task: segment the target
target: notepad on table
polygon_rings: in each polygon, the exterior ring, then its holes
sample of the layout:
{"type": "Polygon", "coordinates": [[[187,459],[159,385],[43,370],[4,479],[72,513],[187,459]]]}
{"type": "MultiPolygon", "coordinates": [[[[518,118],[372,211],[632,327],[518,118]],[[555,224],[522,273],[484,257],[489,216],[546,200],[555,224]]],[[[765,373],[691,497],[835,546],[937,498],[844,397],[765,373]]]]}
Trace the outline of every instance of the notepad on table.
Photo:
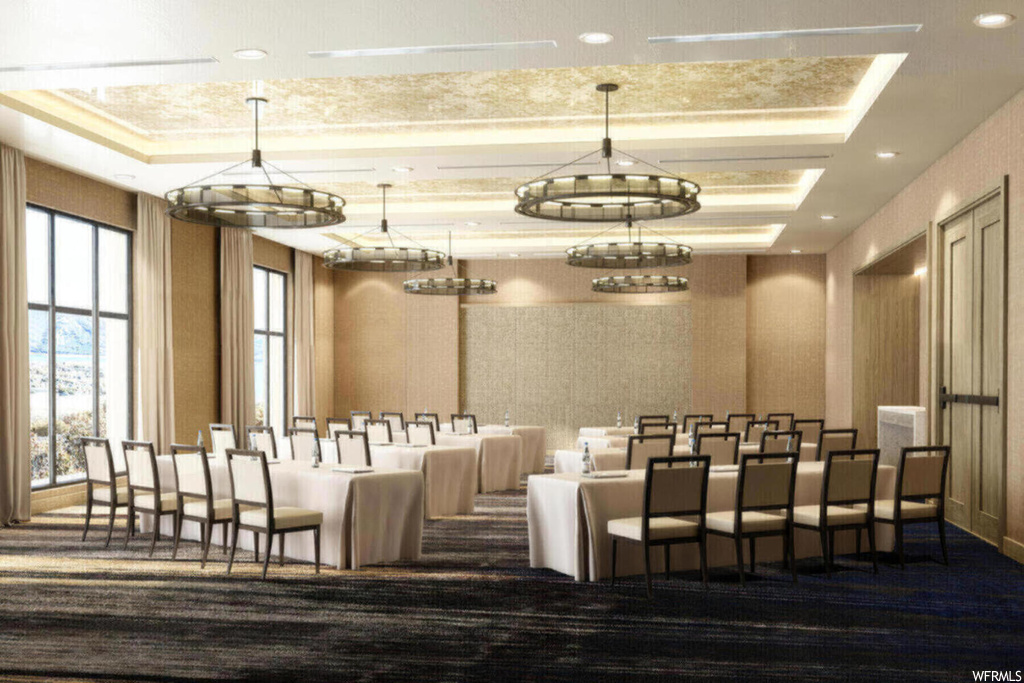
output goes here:
{"type": "Polygon", "coordinates": [[[336,467],[332,467],[332,471],[335,472],[355,474],[373,472],[372,468],[363,466],[338,466],[336,467]]]}
{"type": "Polygon", "coordinates": [[[618,471],[605,471],[601,472],[582,473],[581,476],[587,478],[598,479],[621,478],[625,478],[628,476],[626,472],[618,471]]]}

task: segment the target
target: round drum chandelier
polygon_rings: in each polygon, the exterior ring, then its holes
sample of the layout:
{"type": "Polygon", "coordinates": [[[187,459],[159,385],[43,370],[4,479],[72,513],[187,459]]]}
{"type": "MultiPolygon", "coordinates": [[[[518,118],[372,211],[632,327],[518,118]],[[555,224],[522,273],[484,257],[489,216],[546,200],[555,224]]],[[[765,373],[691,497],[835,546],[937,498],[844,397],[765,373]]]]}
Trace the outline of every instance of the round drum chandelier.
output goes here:
{"type": "Polygon", "coordinates": [[[343,210],[345,202],[341,197],[314,189],[264,160],[259,147],[259,122],[260,108],[268,102],[263,97],[249,97],[245,103],[253,105],[255,122],[255,141],[251,157],[216,174],[201,179],[189,185],[169,191],[165,196],[168,206],[166,213],[172,217],[183,221],[217,227],[295,229],[321,228],[345,222],[343,210]],[[266,179],[266,184],[256,183],[208,182],[247,163],[261,170],[266,179]],[[267,169],[282,177],[285,183],[275,183],[267,169]]]}
{"type": "Polygon", "coordinates": [[[442,252],[426,248],[394,230],[389,228],[386,216],[386,190],[392,186],[386,183],[382,183],[377,186],[382,190],[382,216],[379,232],[388,236],[390,244],[386,246],[375,247],[363,246],[348,246],[326,251],[323,255],[324,267],[335,270],[381,272],[411,272],[436,270],[444,267],[445,256],[442,252]],[[396,246],[391,235],[392,231],[415,245],[413,246],[396,246]]]}
{"type": "Polygon", "coordinates": [[[597,90],[605,94],[605,135],[601,148],[583,156],[517,188],[515,212],[528,217],[571,222],[621,222],[627,220],[650,220],[677,217],[696,212],[700,207],[697,197],[701,188],[696,184],[612,147],[612,142],[609,136],[609,93],[616,91],[619,85],[606,83],[597,86],[597,90]],[[606,161],[606,172],[565,176],[557,174],[565,168],[583,161],[597,154],[606,161]],[[655,170],[653,174],[610,172],[613,153],[635,164],[639,162],[655,170]]]}
{"type": "Polygon", "coordinates": [[[687,279],[682,277],[663,275],[625,275],[623,276],[608,276],[594,279],[592,283],[592,290],[596,292],[620,294],[670,293],[687,291],[689,288],[687,279]]]}
{"type": "MultiPolygon", "coordinates": [[[[404,291],[409,294],[452,296],[483,295],[497,293],[497,284],[493,279],[465,278],[454,276],[446,278],[426,278],[408,280],[403,283],[404,291]]],[[[449,243],[447,263],[453,270],[453,275],[457,275],[454,269],[451,241],[451,232],[449,232],[449,243]]]]}
{"type": "Polygon", "coordinates": [[[687,265],[692,262],[692,248],[675,242],[643,241],[639,226],[637,241],[632,240],[632,221],[627,219],[626,224],[629,233],[628,242],[584,243],[573,246],[566,250],[567,257],[566,261],[567,265],[579,267],[611,269],[634,269],[650,267],[671,267],[687,265]]]}

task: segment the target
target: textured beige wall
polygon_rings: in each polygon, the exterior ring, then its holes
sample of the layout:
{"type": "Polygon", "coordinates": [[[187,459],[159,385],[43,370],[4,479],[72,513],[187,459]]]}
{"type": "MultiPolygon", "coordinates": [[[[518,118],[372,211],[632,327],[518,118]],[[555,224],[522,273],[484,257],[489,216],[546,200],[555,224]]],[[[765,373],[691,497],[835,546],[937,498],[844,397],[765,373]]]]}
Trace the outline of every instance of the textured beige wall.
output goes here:
{"type": "Polygon", "coordinates": [[[1024,211],[1024,93],[1019,94],[1002,107],[904,189],[827,255],[826,415],[829,422],[848,422],[852,417],[852,272],[922,231],[931,221],[936,223],[949,215],[955,208],[995,187],[1004,175],[1009,175],[1008,252],[1008,306],[1007,485],[1007,537],[1018,544],[1013,551],[1020,560],[1024,553],[1024,507],[1024,344],[1024,308],[1018,304],[1024,294],[1024,240],[1021,235],[1024,211]]]}
{"type": "Polygon", "coordinates": [[[459,322],[462,350],[461,401],[465,410],[476,415],[479,423],[498,423],[508,408],[518,424],[540,424],[548,428],[548,448],[572,448],[580,425],[612,425],[619,410],[627,421],[634,415],[676,410],[685,415],[690,410],[692,321],[689,303],[657,306],[581,303],[532,306],[464,306],[459,322]]]}
{"type": "Polygon", "coordinates": [[[203,429],[205,442],[209,444],[208,424],[220,420],[220,348],[219,231],[213,228],[174,220],[172,224],[172,302],[174,357],[175,437],[179,442],[194,443],[198,430],[203,429]]]}
{"type": "Polygon", "coordinates": [[[334,410],[337,416],[346,416],[352,410],[400,410],[408,414],[429,407],[431,411],[446,414],[457,412],[459,378],[458,297],[415,296],[403,293],[402,284],[406,274],[385,274],[337,272],[335,276],[335,345],[334,349],[335,387],[334,410]]]}
{"type": "Polygon", "coordinates": [[[26,158],[27,202],[118,227],[134,230],[136,225],[136,194],[31,158],[26,158]]]}
{"type": "Polygon", "coordinates": [[[324,425],[327,417],[337,417],[334,410],[335,392],[335,306],[334,273],[323,267],[321,257],[313,257],[314,301],[315,394],[317,424],[324,425]]]}
{"type": "Polygon", "coordinates": [[[293,249],[284,245],[253,235],[253,264],[288,273],[293,273],[293,249]]]}
{"type": "Polygon", "coordinates": [[[746,364],[747,410],[759,414],[773,412],[794,412],[799,418],[810,419],[823,417],[825,407],[824,384],[824,276],[825,258],[818,255],[788,256],[751,256],[747,258],[746,364]]]}

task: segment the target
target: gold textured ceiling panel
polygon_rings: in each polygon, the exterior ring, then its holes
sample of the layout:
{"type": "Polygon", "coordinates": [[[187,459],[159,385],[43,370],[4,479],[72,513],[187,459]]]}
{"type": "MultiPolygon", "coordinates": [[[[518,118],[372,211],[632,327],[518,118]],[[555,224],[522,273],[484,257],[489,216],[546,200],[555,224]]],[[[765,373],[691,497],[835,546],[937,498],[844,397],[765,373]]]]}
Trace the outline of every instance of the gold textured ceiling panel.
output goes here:
{"type": "MultiPolygon", "coordinates": [[[[844,117],[846,104],[872,64],[873,56],[809,57],[721,62],[700,62],[306,79],[270,80],[259,83],[262,95],[271,101],[261,118],[261,132],[266,140],[362,135],[461,133],[492,130],[555,130],[592,120],[598,139],[603,98],[593,90],[597,82],[614,81],[622,87],[611,99],[613,127],[814,119],[818,121],[844,117]]],[[[103,89],[13,92],[4,94],[99,135],[152,143],[189,142],[246,138],[251,135],[252,112],[243,102],[255,89],[251,82],[209,82],[107,87],[103,89]]]]}

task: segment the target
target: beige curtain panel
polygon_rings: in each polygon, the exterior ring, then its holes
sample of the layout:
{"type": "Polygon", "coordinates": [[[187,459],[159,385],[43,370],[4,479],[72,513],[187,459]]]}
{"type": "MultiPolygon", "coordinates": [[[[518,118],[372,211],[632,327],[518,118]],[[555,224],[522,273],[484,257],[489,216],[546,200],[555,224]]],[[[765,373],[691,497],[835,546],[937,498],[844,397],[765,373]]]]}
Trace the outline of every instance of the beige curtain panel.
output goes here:
{"type": "Polygon", "coordinates": [[[158,453],[169,453],[174,439],[174,402],[172,302],[171,239],[170,219],[165,213],[166,201],[140,192],[137,202],[137,227],[134,239],[134,336],[136,347],[136,372],[138,388],[136,414],[136,438],[151,441],[158,453]]]}
{"type": "Polygon", "coordinates": [[[26,241],[26,177],[24,156],[21,151],[0,144],[0,525],[29,520],[31,487],[30,458],[29,372],[26,241]]]}
{"type": "Polygon", "coordinates": [[[313,258],[311,254],[295,250],[294,285],[292,289],[294,304],[294,415],[315,415],[315,366],[313,304],[313,258]]]}
{"type": "Polygon", "coordinates": [[[234,424],[237,435],[244,435],[246,426],[255,423],[254,347],[253,256],[252,235],[248,230],[222,227],[221,235],[221,422],[234,424]]]}

